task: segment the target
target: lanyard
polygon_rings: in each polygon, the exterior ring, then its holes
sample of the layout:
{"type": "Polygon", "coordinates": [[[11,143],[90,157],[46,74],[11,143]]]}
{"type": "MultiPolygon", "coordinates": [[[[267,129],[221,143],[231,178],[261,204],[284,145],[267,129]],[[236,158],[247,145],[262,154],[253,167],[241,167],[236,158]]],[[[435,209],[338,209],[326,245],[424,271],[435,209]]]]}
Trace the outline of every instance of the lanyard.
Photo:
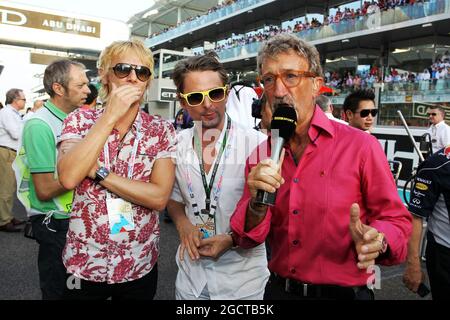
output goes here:
{"type": "MultiPolygon", "coordinates": [[[[137,125],[136,132],[136,136],[135,140],[133,144],[131,156],[130,160],[128,164],[128,176],[127,174],[128,179],[131,179],[133,175],[134,166],[139,142],[142,137],[142,133],[140,132],[141,126],[141,118],[139,118],[137,125]]],[[[109,145],[108,141],[107,141],[104,146],[103,151],[104,149],[104,160],[106,169],[111,170],[110,158],[109,149],[109,145]]],[[[120,150],[118,150],[119,154],[120,150]]]]}
{"type": "MultiPolygon", "coordinates": [[[[202,177],[203,186],[205,191],[206,196],[205,203],[205,209],[201,210],[202,214],[206,214],[210,216],[211,214],[210,208],[211,206],[211,193],[217,171],[222,156],[225,149],[228,136],[231,126],[231,121],[227,115],[227,125],[223,140],[220,147],[218,156],[217,156],[215,164],[212,172],[211,177],[209,184],[207,182],[206,175],[203,162],[202,149],[200,143],[200,139],[196,139],[195,130],[194,133],[194,142],[197,149],[197,155],[199,159],[200,170],[202,177]]],[[[222,179],[219,180],[220,184],[221,184],[222,179]]]]}
{"type": "MultiPolygon", "coordinates": [[[[191,204],[193,212],[195,216],[199,216],[203,223],[206,223],[200,215],[199,209],[196,201],[195,200],[195,194],[194,194],[192,178],[191,179],[190,171],[187,169],[184,174],[187,185],[189,196],[192,200],[192,204],[191,204]]],[[[210,212],[209,217],[210,219],[214,216],[217,205],[217,201],[220,195],[222,189],[223,175],[224,175],[225,165],[223,165],[220,177],[218,182],[216,186],[213,190],[214,195],[213,199],[215,204],[211,204],[212,212],[210,212]]],[[[231,145],[228,145],[225,152],[224,158],[224,162],[228,157],[230,153],[231,145]]],[[[231,137],[232,130],[230,130],[229,137],[231,137]]]]}

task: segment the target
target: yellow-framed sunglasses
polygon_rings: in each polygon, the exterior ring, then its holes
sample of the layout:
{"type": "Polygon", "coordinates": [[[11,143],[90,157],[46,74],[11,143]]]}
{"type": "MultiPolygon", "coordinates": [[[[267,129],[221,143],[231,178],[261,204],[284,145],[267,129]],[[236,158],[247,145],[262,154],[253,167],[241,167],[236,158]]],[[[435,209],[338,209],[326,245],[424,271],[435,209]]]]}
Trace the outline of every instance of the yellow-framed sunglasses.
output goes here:
{"type": "Polygon", "coordinates": [[[220,102],[224,100],[228,89],[228,85],[224,85],[226,86],[213,88],[209,90],[203,91],[184,93],[179,94],[181,98],[185,99],[185,100],[189,106],[194,107],[198,106],[202,104],[207,95],[211,102],[220,102]]]}

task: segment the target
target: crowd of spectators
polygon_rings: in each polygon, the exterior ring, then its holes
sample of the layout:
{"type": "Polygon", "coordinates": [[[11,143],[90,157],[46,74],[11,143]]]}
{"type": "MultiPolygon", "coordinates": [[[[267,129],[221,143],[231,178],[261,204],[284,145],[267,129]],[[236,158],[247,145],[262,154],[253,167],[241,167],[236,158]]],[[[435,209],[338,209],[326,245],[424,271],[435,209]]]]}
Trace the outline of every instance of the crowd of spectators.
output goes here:
{"type": "MultiPolygon", "coordinates": [[[[296,33],[305,30],[313,29],[328,25],[335,24],[345,21],[372,14],[376,12],[383,11],[401,6],[412,5],[426,1],[427,0],[380,0],[376,1],[364,1],[361,8],[356,9],[345,7],[343,8],[339,7],[334,15],[323,16],[323,23],[316,18],[312,18],[310,22],[306,15],[303,20],[296,20],[294,25],[283,28],[275,26],[270,26],[263,31],[245,34],[229,39],[226,44],[222,44],[216,45],[216,51],[227,49],[257,41],[262,41],[278,33],[296,33]]],[[[222,3],[215,6],[209,9],[203,14],[190,17],[173,26],[168,27],[158,32],[153,33],[150,37],[153,37],[178,27],[189,22],[197,20],[201,17],[215,12],[223,8],[238,2],[242,0],[227,0],[222,3]]]]}
{"type": "Polygon", "coordinates": [[[221,3],[214,6],[208,9],[205,13],[192,16],[180,22],[175,25],[167,27],[160,31],[152,33],[150,37],[150,38],[166,32],[176,28],[180,26],[189,22],[194,21],[202,17],[203,16],[213,13],[223,8],[231,5],[240,1],[242,0],[226,0],[221,3]]]}
{"type": "MultiPolygon", "coordinates": [[[[388,89],[401,89],[403,85],[407,90],[411,84],[419,84],[414,88],[422,90],[427,90],[432,88],[441,89],[445,89],[446,83],[443,88],[438,80],[449,79],[450,56],[447,52],[429,67],[424,69],[423,72],[399,72],[395,67],[385,71],[384,78],[380,69],[376,66],[372,66],[369,71],[357,73],[353,70],[349,70],[341,73],[331,71],[325,72],[325,77],[326,85],[332,88],[337,92],[365,88],[372,88],[375,83],[380,83],[384,82],[388,89]]],[[[361,8],[356,9],[347,7],[339,8],[332,14],[323,17],[323,23],[316,18],[309,19],[307,15],[301,19],[294,20],[290,25],[283,27],[273,25],[264,27],[263,29],[245,34],[236,35],[223,41],[216,42],[214,50],[218,52],[229,49],[244,46],[256,42],[263,42],[280,33],[296,33],[306,30],[317,28],[368,15],[378,12],[393,9],[397,7],[413,5],[425,2],[428,0],[380,0],[376,1],[363,1],[361,8]]],[[[175,26],[168,28],[158,33],[153,34],[152,36],[162,33],[188,22],[198,19],[202,16],[215,12],[225,7],[241,1],[242,0],[228,0],[211,8],[204,14],[191,17],[175,26]]]]}
{"type": "Polygon", "coordinates": [[[279,33],[297,33],[306,30],[314,29],[333,24],[337,24],[341,22],[372,14],[376,12],[385,11],[399,6],[414,5],[415,3],[424,2],[424,0],[380,0],[376,1],[364,1],[361,8],[356,9],[345,7],[342,9],[339,7],[334,15],[325,16],[322,23],[316,18],[311,18],[311,22],[307,15],[301,20],[293,20],[293,26],[289,25],[285,27],[271,26],[266,26],[262,31],[252,32],[246,34],[236,35],[225,42],[221,41],[216,43],[215,51],[218,52],[228,49],[249,44],[253,42],[257,42],[264,41],[273,36],[279,33]]]}
{"type": "Polygon", "coordinates": [[[354,73],[353,69],[341,73],[334,71],[326,71],[324,75],[326,85],[334,90],[335,94],[359,89],[372,88],[375,83],[384,83],[388,90],[401,90],[403,91],[418,90],[422,91],[431,89],[440,90],[448,89],[450,80],[450,53],[447,51],[441,56],[437,58],[433,64],[426,68],[422,72],[400,71],[393,67],[389,68],[383,76],[380,68],[376,66],[372,66],[368,72],[354,73]]]}

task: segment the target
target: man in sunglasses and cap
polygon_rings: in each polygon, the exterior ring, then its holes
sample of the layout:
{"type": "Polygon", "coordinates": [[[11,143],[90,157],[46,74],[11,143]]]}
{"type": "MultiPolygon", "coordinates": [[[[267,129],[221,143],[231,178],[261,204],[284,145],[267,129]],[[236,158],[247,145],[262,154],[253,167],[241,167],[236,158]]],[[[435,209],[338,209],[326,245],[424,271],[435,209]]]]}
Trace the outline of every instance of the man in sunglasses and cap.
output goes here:
{"type": "Polygon", "coordinates": [[[177,153],[176,182],[167,208],[177,228],[181,241],[176,258],[179,269],[176,282],[176,298],[180,300],[251,299],[262,299],[268,276],[266,253],[264,243],[250,250],[235,249],[229,226],[230,217],[245,185],[245,161],[253,149],[261,142],[265,140],[265,136],[255,130],[242,128],[225,113],[228,91],[228,74],[213,52],[206,55],[191,57],[178,63],[174,69],[173,78],[182,108],[186,109],[194,121],[194,127],[180,132],[177,153]]]}
{"type": "Polygon", "coordinates": [[[406,256],[407,241],[411,230],[411,217],[398,196],[396,186],[384,153],[375,137],[329,119],[315,102],[323,82],[319,53],[315,47],[293,35],[281,34],[271,38],[262,46],[258,56],[258,68],[269,104],[276,113],[279,104],[287,104],[295,110],[297,122],[293,135],[284,146],[284,158],[278,163],[270,159],[262,150],[272,147],[264,142],[250,155],[259,157],[257,165],[248,160],[246,168],[247,185],[231,219],[231,227],[236,245],[246,248],[252,248],[264,242],[267,237],[271,250],[269,268],[272,273],[265,292],[265,299],[332,299],[369,300],[375,298],[371,286],[375,279],[373,265],[379,263],[390,265],[402,262],[406,256]],[[274,206],[269,206],[257,200],[258,189],[277,195],[274,206]]]}
{"type": "Polygon", "coordinates": [[[97,63],[102,86],[101,92],[104,108],[98,110],[90,109],[73,113],[65,120],[59,148],[63,151],[58,163],[59,180],[65,188],[75,190],[67,240],[63,256],[63,260],[68,272],[73,275],[68,281],[71,285],[66,289],[66,299],[152,299],[156,292],[157,278],[157,261],[159,253],[159,210],[164,210],[174,182],[175,131],[172,124],[141,111],[140,107],[146,90],[150,84],[154,63],[152,53],[140,40],[116,41],[103,50],[97,63]]]}
{"type": "Polygon", "coordinates": [[[373,128],[375,116],[377,115],[378,111],[375,107],[375,95],[373,91],[368,89],[364,90],[357,90],[349,94],[344,101],[343,108],[345,115],[348,120],[348,124],[351,126],[364,131],[370,133],[373,128]]]}

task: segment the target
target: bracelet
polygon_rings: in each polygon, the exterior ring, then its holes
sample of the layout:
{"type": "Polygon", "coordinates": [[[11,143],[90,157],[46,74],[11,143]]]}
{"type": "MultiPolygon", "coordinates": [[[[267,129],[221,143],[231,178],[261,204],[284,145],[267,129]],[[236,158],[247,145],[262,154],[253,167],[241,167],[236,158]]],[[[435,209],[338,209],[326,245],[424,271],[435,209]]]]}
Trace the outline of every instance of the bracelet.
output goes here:
{"type": "Polygon", "coordinates": [[[265,208],[265,210],[264,211],[258,210],[257,211],[254,207],[253,209],[252,202],[254,201],[250,200],[248,207],[248,210],[253,214],[259,217],[262,217],[266,215],[267,210],[267,206],[263,205],[260,205],[261,208],[265,208]]]}

